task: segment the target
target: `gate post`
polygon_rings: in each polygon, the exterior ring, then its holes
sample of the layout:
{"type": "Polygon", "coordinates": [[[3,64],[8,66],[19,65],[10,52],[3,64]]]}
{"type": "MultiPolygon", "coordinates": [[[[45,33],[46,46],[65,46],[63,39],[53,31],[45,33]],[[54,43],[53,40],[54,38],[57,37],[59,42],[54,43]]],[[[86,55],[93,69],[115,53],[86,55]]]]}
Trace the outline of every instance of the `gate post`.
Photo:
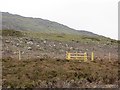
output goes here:
{"type": "Polygon", "coordinates": [[[87,53],[85,51],[84,56],[84,62],[88,61],[87,60],[87,53]]]}
{"type": "Polygon", "coordinates": [[[94,61],[94,53],[92,51],[91,56],[91,61],[94,61]]]}
{"type": "Polygon", "coordinates": [[[66,59],[69,60],[70,60],[70,53],[66,52],[66,59]]]}

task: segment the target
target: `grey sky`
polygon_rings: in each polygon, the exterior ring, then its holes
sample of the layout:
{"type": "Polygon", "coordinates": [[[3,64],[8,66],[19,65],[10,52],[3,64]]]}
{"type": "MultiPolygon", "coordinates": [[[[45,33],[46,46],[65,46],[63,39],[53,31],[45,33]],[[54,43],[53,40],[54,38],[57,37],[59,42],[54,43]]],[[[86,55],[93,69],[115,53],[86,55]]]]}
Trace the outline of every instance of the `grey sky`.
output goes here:
{"type": "Polygon", "coordinates": [[[75,29],[80,30],[85,30],[90,31],[97,34],[107,36],[105,37],[110,37],[114,39],[118,39],[118,1],[120,0],[1,0],[0,3],[1,3],[0,7],[0,11],[5,12],[9,12],[14,14],[18,14],[23,16],[32,17],[37,17],[50,20],[53,21],[57,21],[55,22],[61,23],[75,29]]]}

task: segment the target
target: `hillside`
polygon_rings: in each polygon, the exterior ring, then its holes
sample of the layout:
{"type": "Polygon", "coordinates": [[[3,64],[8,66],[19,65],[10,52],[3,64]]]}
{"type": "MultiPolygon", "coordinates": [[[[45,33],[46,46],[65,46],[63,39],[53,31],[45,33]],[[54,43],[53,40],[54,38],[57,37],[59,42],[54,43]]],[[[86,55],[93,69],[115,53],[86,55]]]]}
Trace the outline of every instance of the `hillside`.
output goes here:
{"type": "Polygon", "coordinates": [[[2,12],[2,26],[3,30],[6,29],[21,30],[26,31],[24,30],[31,31],[36,31],[48,33],[60,33],[71,34],[86,35],[93,36],[97,36],[97,35],[90,32],[81,30],[82,31],[78,31],[74,29],[70,28],[67,26],[60,24],[56,22],[51,21],[42,19],[40,18],[24,17],[19,15],[7,13],[8,12],[2,12]]]}
{"type": "Polygon", "coordinates": [[[3,88],[117,88],[118,86],[118,41],[102,36],[97,35],[93,33],[85,31],[78,31],[70,28],[66,26],[55,22],[51,22],[51,21],[38,18],[22,17],[24,16],[15,15],[8,13],[2,13],[3,19],[3,26],[2,24],[3,30],[0,30],[0,35],[3,35],[0,39],[2,42],[2,64],[3,68],[2,73],[2,84],[3,88]],[[82,57],[81,60],[66,60],[66,52],[77,52],[82,53],[86,52],[88,57],[86,63],[82,57]],[[94,52],[94,61],[91,61],[91,52],[94,52]]]}

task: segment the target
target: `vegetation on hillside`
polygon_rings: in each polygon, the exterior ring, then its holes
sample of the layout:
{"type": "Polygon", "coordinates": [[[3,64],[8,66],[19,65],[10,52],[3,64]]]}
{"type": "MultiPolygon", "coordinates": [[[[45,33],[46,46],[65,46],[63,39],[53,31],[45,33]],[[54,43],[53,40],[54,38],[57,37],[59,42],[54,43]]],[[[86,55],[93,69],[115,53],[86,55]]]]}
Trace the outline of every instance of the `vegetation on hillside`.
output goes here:
{"type": "Polygon", "coordinates": [[[70,61],[59,59],[53,59],[49,58],[43,59],[45,58],[37,59],[19,60],[14,59],[10,58],[6,58],[2,60],[3,62],[3,88],[7,87],[16,88],[49,88],[53,87],[62,88],[68,88],[79,87],[83,88],[88,87],[92,87],[92,88],[98,85],[102,85],[117,84],[118,76],[118,64],[115,60],[115,62],[102,61],[86,62],[70,61]]]}
{"type": "Polygon", "coordinates": [[[2,36],[9,36],[22,37],[23,36],[22,32],[14,30],[2,30],[2,36]]]}
{"type": "Polygon", "coordinates": [[[56,33],[60,34],[63,33],[67,34],[82,35],[93,36],[97,36],[96,34],[86,31],[78,31],[62,24],[55,22],[39,18],[35,18],[25,17],[19,15],[9,14],[11,13],[2,12],[2,29],[12,29],[16,30],[29,31],[37,32],[50,33],[56,33]]]}

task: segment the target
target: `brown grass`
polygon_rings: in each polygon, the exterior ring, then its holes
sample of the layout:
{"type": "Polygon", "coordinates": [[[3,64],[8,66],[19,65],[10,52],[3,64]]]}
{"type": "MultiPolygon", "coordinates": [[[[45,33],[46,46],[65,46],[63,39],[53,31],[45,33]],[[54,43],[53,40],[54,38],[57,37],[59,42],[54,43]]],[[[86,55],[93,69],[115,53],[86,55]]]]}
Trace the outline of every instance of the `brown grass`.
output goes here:
{"type": "Polygon", "coordinates": [[[86,62],[70,61],[58,59],[43,59],[45,58],[40,59],[22,60],[21,61],[10,58],[7,58],[2,60],[3,62],[3,87],[12,87],[16,88],[16,87],[20,88],[31,87],[41,87],[39,88],[46,87],[69,87],[67,88],[74,87],[85,87],[92,83],[97,84],[105,84],[103,85],[110,84],[115,84],[117,80],[118,64],[117,62],[99,61],[90,62],[86,62]]]}

